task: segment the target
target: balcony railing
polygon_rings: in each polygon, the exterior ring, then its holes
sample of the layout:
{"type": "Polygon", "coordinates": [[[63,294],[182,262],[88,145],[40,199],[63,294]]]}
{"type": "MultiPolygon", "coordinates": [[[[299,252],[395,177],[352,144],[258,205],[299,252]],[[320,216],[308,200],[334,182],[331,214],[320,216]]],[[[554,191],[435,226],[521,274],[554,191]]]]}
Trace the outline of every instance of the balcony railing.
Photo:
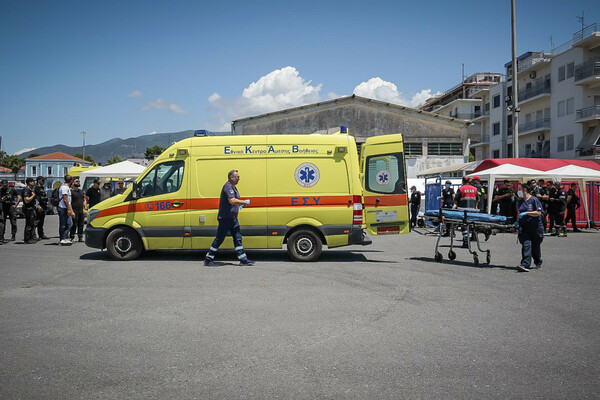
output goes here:
{"type": "Polygon", "coordinates": [[[596,58],[586,61],[583,63],[575,66],[575,76],[574,78],[575,82],[593,76],[600,76],[600,57],[596,57],[596,58]]]}
{"type": "Polygon", "coordinates": [[[470,113],[463,113],[451,112],[449,116],[452,118],[462,119],[467,120],[471,120],[482,116],[486,116],[490,114],[489,110],[485,111],[486,110],[481,110],[470,113]]]}
{"type": "Polygon", "coordinates": [[[543,52],[535,52],[525,59],[517,62],[518,68],[519,73],[532,67],[537,64],[541,62],[551,62],[551,55],[547,53],[543,52]]]}
{"type": "Polygon", "coordinates": [[[490,143],[490,137],[489,133],[485,133],[481,135],[480,143],[490,143]]]}
{"type": "Polygon", "coordinates": [[[478,110],[473,113],[473,119],[476,118],[483,116],[489,116],[490,112],[489,110],[478,110]]]}
{"type": "Polygon", "coordinates": [[[519,125],[519,134],[525,133],[525,132],[537,129],[544,128],[550,128],[551,121],[550,118],[543,118],[541,119],[524,123],[519,125]]]}
{"type": "Polygon", "coordinates": [[[587,26],[581,30],[573,34],[573,44],[574,44],[593,35],[596,32],[600,31],[600,24],[596,23],[594,23],[587,26]]]}
{"type": "Polygon", "coordinates": [[[535,153],[532,152],[530,155],[531,158],[552,158],[550,157],[550,153],[548,150],[547,152],[535,153]]]}
{"type": "Polygon", "coordinates": [[[579,119],[593,117],[600,117],[600,105],[596,105],[594,106],[588,107],[577,110],[576,111],[576,119],[579,119]]]}
{"type": "Polygon", "coordinates": [[[547,93],[551,93],[551,87],[550,83],[543,80],[537,81],[530,87],[519,90],[519,100],[522,101],[529,99],[541,94],[547,93]]]}

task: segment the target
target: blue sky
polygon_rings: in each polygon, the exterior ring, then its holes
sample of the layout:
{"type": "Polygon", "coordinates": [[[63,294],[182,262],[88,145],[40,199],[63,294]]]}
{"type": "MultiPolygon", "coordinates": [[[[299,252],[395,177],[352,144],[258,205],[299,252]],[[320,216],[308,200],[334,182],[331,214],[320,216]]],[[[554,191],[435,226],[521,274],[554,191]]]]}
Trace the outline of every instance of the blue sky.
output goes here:
{"type": "MultiPolygon", "coordinates": [[[[234,119],[356,93],[414,106],[431,93],[446,90],[460,81],[462,62],[468,75],[478,71],[501,72],[510,57],[510,1],[434,1],[422,2],[378,1],[157,1],[1,1],[0,8],[0,134],[3,138],[2,148],[10,154],[23,149],[57,144],[80,145],[80,131],[87,130],[87,144],[96,144],[115,137],[123,138],[152,133],[197,129],[223,130],[234,119]]],[[[581,26],[576,17],[584,10],[586,24],[600,21],[598,1],[559,1],[517,0],[518,52],[549,49],[551,34],[555,45],[568,41],[581,26]]]]}

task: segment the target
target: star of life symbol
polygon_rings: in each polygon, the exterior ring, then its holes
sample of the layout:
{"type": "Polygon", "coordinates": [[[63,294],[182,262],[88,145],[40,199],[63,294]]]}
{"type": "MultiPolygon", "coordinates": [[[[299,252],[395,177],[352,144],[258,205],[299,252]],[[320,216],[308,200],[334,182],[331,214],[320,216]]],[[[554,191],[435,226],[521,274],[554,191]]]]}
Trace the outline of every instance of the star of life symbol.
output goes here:
{"type": "Polygon", "coordinates": [[[320,175],[318,168],[314,164],[310,163],[303,163],[296,168],[295,175],[296,182],[303,187],[312,187],[318,182],[320,175]]]}
{"type": "Polygon", "coordinates": [[[385,170],[382,170],[378,172],[376,176],[377,182],[380,185],[388,185],[391,181],[391,175],[389,171],[385,170]]]}

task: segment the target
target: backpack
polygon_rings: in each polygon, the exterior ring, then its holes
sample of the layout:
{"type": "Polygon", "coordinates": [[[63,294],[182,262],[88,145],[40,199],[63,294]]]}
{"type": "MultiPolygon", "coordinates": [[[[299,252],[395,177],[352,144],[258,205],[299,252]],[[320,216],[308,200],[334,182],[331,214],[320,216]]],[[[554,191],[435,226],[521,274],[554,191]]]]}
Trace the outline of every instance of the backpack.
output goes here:
{"type": "Polygon", "coordinates": [[[60,188],[60,187],[53,190],[51,197],[51,202],[52,206],[57,207],[59,206],[60,200],[59,196],[60,188]]]}

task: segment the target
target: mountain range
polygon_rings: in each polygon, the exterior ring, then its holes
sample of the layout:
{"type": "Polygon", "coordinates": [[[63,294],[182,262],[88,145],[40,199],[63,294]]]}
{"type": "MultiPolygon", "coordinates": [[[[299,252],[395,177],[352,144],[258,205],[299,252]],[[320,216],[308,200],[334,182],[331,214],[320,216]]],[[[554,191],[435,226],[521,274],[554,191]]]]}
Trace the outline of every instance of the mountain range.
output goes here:
{"type": "MultiPolygon", "coordinates": [[[[105,164],[107,159],[117,156],[124,160],[128,158],[143,158],[147,147],[151,147],[156,145],[167,148],[173,143],[194,135],[194,130],[187,130],[178,132],[149,134],[125,139],[116,138],[97,144],[85,146],[85,155],[91,155],[95,162],[101,164],[105,164]]],[[[56,152],[63,152],[67,154],[74,155],[77,153],[82,153],[82,146],[71,146],[60,144],[56,145],[37,148],[20,154],[20,157],[25,158],[31,154],[36,153],[40,155],[56,152]]],[[[224,135],[229,134],[229,132],[212,132],[216,135],[224,135]]]]}

